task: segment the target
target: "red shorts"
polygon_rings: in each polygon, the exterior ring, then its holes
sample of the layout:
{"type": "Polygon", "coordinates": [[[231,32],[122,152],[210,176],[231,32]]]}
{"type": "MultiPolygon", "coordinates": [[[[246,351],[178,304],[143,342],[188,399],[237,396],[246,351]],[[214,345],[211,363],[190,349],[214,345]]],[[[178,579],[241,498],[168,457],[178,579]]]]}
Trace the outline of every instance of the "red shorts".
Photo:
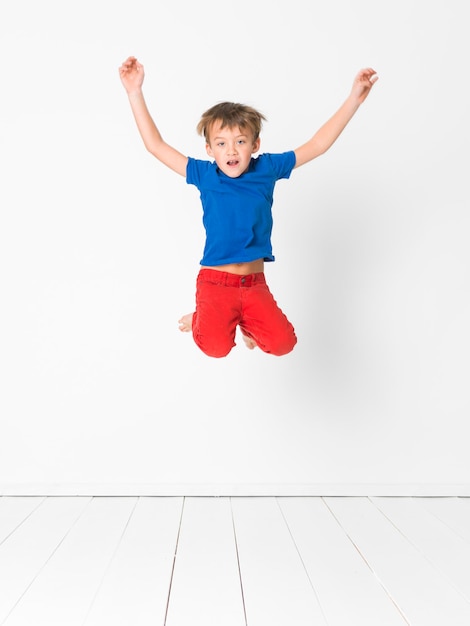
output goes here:
{"type": "Polygon", "coordinates": [[[293,326],[278,306],[267,286],[264,273],[256,273],[243,276],[216,270],[202,268],[197,277],[196,308],[192,323],[193,336],[197,345],[206,355],[214,357],[225,357],[235,345],[236,326],[239,326],[242,333],[253,340],[262,351],[275,355],[280,356],[292,351],[297,341],[293,326]]]}

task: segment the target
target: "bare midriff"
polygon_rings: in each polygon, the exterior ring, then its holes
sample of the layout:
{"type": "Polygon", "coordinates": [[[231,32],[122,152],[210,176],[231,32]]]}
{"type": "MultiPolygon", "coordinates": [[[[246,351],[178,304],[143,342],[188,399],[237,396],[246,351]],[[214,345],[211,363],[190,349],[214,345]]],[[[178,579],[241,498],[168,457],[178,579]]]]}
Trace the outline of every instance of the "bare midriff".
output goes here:
{"type": "Polygon", "coordinates": [[[233,273],[239,275],[245,275],[262,272],[264,271],[264,259],[258,259],[253,261],[249,262],[236,263],[216,266],[201,266],[202,269],[211,269],[223,272],[233,273]]]}

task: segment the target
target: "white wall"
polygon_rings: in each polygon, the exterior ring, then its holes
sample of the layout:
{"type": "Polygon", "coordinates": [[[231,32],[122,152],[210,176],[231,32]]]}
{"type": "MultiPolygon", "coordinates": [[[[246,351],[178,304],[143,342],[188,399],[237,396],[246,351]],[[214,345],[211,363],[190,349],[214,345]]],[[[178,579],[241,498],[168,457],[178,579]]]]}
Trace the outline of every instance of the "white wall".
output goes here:
{"type": "Polygon", "coordinates": [[[0,22],[1,77],[0,124],[1,182],[0,269],[0,492],[241,493],[470,493],[469,421],[470,271],[468,36],[463,1],[400,0],[390,3],[359,0],[269,2],[239,0],[235,5],[208,0],[171,2],[83,0],[79,2],[18,0],[3,7],[0,22]],[[305,142],[342,102],[358,69],[373,66],[381,80],[329,154],[297,171],[277,187],[273,241],[277,261],[265,269],[273,293],[296,327],[299,343],[292,354],[279,359],[237,346],[224,361],[206,358],[177,326],[179,315],[191,311],[203,237],[198,192],[153,159],[141,145],[116,68],[131,53],[145,64],[147,102],[166,139],[188,155],[204,157],[204,145],[194,130],[201,112],[218,100],[233,99],[257,106],[269,117],[261,143],[264,151],[284,151],[305,142]]]}

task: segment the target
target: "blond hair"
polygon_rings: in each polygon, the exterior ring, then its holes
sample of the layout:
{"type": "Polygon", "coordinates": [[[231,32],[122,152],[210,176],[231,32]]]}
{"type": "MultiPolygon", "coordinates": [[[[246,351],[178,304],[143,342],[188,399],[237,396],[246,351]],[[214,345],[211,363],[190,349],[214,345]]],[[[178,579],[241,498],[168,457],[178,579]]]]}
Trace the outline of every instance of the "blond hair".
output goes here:
{"type": "Polygon", "coordinates": [[[238,126],[240,129],[252,131],[254,141],[258,140],[261,130],[263,121],[266,121],[266,117],[261,113],[252,107],[244,104],[228,102],[220,102],[204,112],[197,126],[197,132],[204,137],[207,143],[209,143],[209,136],[212,125],[218,120],[221,124],[221,128],[232,128],[238,126]]]}

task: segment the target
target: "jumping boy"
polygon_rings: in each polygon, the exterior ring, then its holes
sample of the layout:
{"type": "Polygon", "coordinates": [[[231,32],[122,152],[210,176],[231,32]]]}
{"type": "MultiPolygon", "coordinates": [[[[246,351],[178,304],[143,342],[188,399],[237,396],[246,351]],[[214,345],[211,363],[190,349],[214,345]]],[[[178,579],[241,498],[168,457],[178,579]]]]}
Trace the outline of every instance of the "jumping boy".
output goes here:
{"type": "Polygon", "coordinates": [[[271,244],[273,191],[277,180],[290,177],[292,170],[318,157],[331,147],[368,95],[378,77],[372,68],[363,69],[356,75],[349,96],[332,117],[304,144],[297,149],[279,154],[262,154],[254,158],[260,147],[260,132],[264,116],[250,106],[227,102],[217,104],[204,113],[196,130],[205,137],[207,154],[214,160],[199,160],[185,156],[164,141],[149,112],[142,91],[144,68],[132,55],[119,67],[120,77],[126,91],[137,126],[147,151],[199,189],[203,208],[203,222],[206,233],[205,247],[197,280],[195,312],[183,316],[179,321],[180,331],[192,331],[195,342],[207,356],[225,357],[235,344],[235,333],[238,325],[247,346],[251,349],[257,346],[264,352],[279,356],[290,353],[297,341],[293,326],[278,306],[267,286],[264,273],[264,263],[274,261],[271,244]]]}

